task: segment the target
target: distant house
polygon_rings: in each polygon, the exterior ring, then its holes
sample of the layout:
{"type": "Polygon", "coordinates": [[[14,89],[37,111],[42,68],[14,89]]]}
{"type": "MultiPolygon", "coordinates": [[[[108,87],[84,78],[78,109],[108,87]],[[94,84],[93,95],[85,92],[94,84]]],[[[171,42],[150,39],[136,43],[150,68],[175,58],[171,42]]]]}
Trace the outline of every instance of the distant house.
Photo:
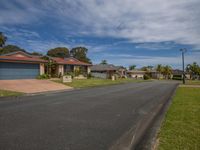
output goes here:
{"type": "Polygon", "coordinates": [[[127,74],[129,77],[139,79],[137,78],[142,79],[143,79],[146,72],[147,71],[137,70],[130,70],[126,72],[128,73],[127,74]]]}
{"type": "Polygon", "coordinates": [[[121,66],[116,66],[112,64],[96,64],[98,65],[93,65],[91,68],[91,72],[92,76],[99,78],[103,78],[106,79],[111,78],[112,75],[116,74],[120,77],[126,77],[126,68],[125,68],[121,66]]]}
{"type": "MultiPolygon", "coordinates": [[[[174,69],[173,71],[172,69],[172,74],[173,78],[178,78],[176,77],[183,78],[183,71],[178,69],[174,69]]],[[[187,72],[185,72],[185,75],[186,79],[191,79],[191,77],[189,73],[187,72]]]]}
{"type": "Polygon", "coordinates": [[[137,78],[143,79],[145,74],[148,74],[151,78],[156,79],[163,78],[163,75],[157,71],[153,70],[146,71],[140,70],[130,70],[128,71],[127,72],[127,73],[129,77],[139,79],[137,78]]]}
{"type": "Polygon", "coordinates": [[[56,76],[61,76],[65,74],[65,73],[69,73],[78,71],[79,72],[82,74],[89,74],[90,72],[90,67],[92,66],[91,64],[80,61],[72,57],[66,58],[50,57],[49,57],[51,61],[53,61],[55,64],[53,68],[52,69],[52,74],[54,74],[56,76]]]}
{"type": "Polygon", "coordinates": [[[47,63],[48,62],[36,56],[28,54],[24,52],[20,51],[15,51],[17,52],[14,52],[6,54],[0,56],[0,80],[17,79],[33,79],[37,77],[39,75],[44,74],[44,69],[45,63],[47,63]]]}

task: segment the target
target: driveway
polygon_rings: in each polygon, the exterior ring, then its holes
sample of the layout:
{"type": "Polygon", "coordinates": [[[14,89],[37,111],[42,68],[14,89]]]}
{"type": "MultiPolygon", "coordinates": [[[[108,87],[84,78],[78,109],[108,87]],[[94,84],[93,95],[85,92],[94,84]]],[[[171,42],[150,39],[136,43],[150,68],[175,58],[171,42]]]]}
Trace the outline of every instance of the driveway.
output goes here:
{"type": "Polygon", "coordinates": [[[148,124],[148,118],[151,118],[155,113],[156,108],[157,108],[169,100],[177,85],[173,83],[159,82],[147,82],[143,83],[133,83],[102,87],[78,90],[56,93],[50,93],[41,95],[12,98],[4,98],[0,99],[0,149],[5,150],[86,150],[121,150],[126,148],[129,144],[134,143],[137,136],[142,131],[141,127],[148,124]],[[126,147],[118,147],[121,145],[126,147]],[[125,141],[122,139],[128,139],[125,141]]]}
{"type": "Polygon", "coordinates": [[[72,88],[59,83],[56,83],[52,81],[46,80],[28,79],[25,79],[21,80],[0,80],[0,89],[14,91],[26,93],[34,93],[41,92],[54,91],[63,90],[72,89],[72,88]]]}

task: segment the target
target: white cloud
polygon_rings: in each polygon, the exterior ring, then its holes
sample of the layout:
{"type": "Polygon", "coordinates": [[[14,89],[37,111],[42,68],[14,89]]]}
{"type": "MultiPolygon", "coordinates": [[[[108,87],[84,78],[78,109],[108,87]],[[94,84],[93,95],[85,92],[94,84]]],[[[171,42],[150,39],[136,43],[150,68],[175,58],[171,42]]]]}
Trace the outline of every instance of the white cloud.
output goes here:
{"type": "Polygon", "coordinates": [[[79,0],[44,0],[40,2],[22,0],[14,1],[15,3],[5,0],[3,0],[0,2],[4,9],[0,9],[0,24],[5,24],[36,23],[40,20],[45,17],[58,20],[62,24],[65,29],[68,24],[72,24],[76,29],[74,32],[85,34],[100,36],[110,36],[118,38],[125,38],[135,43],[148,42],[159,42],[172,41],[181,44],[188,44],[200,46],[200,22],[199,18],[200,12],[199,5],[200,7],[200,0],[141,0],[143,1],[135,0],[83,0],[85,1],[79,0]]]}

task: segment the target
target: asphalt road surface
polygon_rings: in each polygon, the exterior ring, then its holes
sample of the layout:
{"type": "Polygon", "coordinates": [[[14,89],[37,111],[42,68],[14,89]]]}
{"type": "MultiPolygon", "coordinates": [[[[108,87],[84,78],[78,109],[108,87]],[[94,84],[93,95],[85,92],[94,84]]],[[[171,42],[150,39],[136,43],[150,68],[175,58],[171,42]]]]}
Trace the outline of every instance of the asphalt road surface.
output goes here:
{"type": "Polygon", "coordinates": [[[144,82],[142,83],[131,83],[111,86],[94,88],[57,93],[52,93],[40,95],[8,98],[0,98],[0,150],[100,150],[117,149],[115,147],[120,141],[122,137],[128,133],[131,128],[131,134],[137,131],[137,129],[145,115],[153,113],[155,107],[166,102],[171,96],[176,87],[176,83],[156,82],[144,82]]]}

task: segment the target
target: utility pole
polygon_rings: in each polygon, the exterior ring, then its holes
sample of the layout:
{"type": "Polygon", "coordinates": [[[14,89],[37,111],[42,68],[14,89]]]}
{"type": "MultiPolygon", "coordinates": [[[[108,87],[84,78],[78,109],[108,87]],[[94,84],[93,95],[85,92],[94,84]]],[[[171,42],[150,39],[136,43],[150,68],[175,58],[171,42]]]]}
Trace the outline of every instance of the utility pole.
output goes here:
{"type": "Polygon", "coordinates": [[[185,72],[184,59],[184,53],[186,53],[187,49],[185,48],[179,50],[182,52],[182,65],[183,69],[182,67],[183,75],[182,73],[183,77],[183,84],[185,84],[185,72]]]}

